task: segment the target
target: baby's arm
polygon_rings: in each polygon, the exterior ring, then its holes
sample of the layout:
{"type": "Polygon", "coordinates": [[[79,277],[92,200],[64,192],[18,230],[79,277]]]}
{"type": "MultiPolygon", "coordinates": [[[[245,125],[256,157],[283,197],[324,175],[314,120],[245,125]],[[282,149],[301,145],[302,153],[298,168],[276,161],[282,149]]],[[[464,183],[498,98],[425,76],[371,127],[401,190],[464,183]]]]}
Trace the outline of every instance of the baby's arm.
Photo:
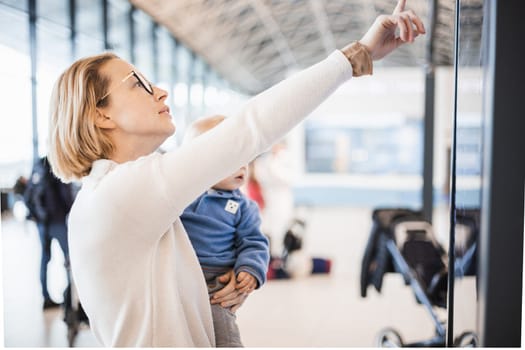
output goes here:
{"type": "Polygon", "coordinates": [[[260,230],[261,223],[258,206],[253,201],[246,199],[241,205],[241,211],[242,215],[236,231],[236,261],[234,267],[237,277],[238,284],[245,281],[236,289],[246,291],[251,288],[256,289],[265,283],[269,260],[269,244],[268,240],[260,230]],[[255,279],[253,284],[251,279],[255,279]]]}
{"type": "Polygon", "coordinates": [[[237,276],[237,283],[236,288],[239,292],[246,293],[250,293],[256,288],[258,284],[257,280],[254,276],[247,272],[243,271],[241,271],[237,276]]]}

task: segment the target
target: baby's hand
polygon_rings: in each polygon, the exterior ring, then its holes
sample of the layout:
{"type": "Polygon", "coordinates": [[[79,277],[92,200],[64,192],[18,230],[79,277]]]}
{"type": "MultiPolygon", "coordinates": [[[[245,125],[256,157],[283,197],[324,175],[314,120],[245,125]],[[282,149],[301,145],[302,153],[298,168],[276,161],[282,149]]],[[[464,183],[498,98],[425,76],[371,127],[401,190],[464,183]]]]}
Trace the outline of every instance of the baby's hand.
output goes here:
{"type": "Polygon", "coordinates": [[[257,286],[257,281],[255,277],[247,272],[241,271],[237,276],[237,282],[236,289],[241,292],[244,293],[251,293],[257,286]]]}

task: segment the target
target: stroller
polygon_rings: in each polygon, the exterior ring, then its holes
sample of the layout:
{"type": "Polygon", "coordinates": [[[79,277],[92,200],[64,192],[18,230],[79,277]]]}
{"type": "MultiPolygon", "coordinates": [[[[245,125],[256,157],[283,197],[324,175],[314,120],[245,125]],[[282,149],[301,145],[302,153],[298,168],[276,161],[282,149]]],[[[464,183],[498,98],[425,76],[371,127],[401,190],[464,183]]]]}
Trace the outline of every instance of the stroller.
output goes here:
{"type": "Polygon", "coordinates": [[[297,277],[303,277],[312,274],[325,274],[330,273],[332,264],[331,259],[320,257],[312,257],[300,253],[303,247],[303,243],[306,227],[306,222],[299,218],[294,218],[283,239],[283,249],[280,256],[271,256],[267,275],[267,279],[285,279],[297,277]],[[296,257],[299,252],[299,258],[296,257]]]}
{"type": "Polygon", "coordinates": [[[267,274],[267,279],[285,279],[292,278],[287,268],[288,257],[292,253],[301,249],[303,245],[303,239],[306,223],[300,219],[294,219],[283,239],[283,251],[279,257],[271,257],[269,267],[267,274]]]}
{"type": "Polygon", "coordinates": [[[416,301],[424,306],[429,313],[435,327],[436,335],[430,339],[408,344],[404,343],[399,333],[391,328],[383,329],[378,336],[376,346],[381,347],[405,346],[412,347],[429,347],[436,346],[441,347],[445,346],[446,338],[445,324],[439,320],[433,308],[435,306],[445,308],[447,299],[447,280],[448,276],[444,250],[434,237],[432,226],[422,218],[422,212],[405,209],[389,209],[384,208],[374,210],[372,215],[373,225],[362,262],[361,279],[361,296],[366,297],[368,285],[372,284],[379,293],[381,291],[383,275],[388,272],[399,272],[403,277],[406,285],[410,285],[416,297],[416,301]]]}
{"type": "Polygon", "coordinates": [[[479,234],[480,224],[480,212],[479,208],[465,208],[456,210],[455,252],[454,269],[455,273],[455,277],[474,276],[477,274],[477,242],[479,234]]]}

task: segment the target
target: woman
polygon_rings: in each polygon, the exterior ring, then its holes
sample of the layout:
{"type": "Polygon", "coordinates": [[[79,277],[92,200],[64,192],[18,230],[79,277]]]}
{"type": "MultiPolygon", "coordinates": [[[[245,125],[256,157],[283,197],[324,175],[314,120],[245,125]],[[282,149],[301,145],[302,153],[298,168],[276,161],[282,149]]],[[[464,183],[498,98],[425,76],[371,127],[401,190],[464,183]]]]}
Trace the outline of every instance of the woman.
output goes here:
{"type": "MultiPolygon", "coordinates": [[[[404,11],[405,1],[400,0],[393,14],[380,16],[361,40],[333,53],[326,59],[255,97],[249,101],[239,115],[229,118],[212,130],[174,151],[161,154],[154,151],[176,130],[166,104],[167,92],[150,84],[133,66],[110,53],[78,60],[60,76],[53,91],[50,130],[50,161],[56,175],[66,182],[82,178],[82,186],[71,211],[69,223],[70,255],[73,275],[81,301],[89,317],[92,330],[104,346],[215,346],[211,314],[205,283],[194,252],[179,218],[184,208],[206,189],[253,159],[297,124],[339,86],[353,75],[372,74],[372,59],[380,59],[404,42],[412,42],[418,34],[424,33],[423,22],[411,11],[404,11]],[[400,38],[395,35],[396,27],[400,29],[400,38]]],[[[236,282],[231,273],[221,277],[228,285],[213,296],[212,302],[237,309],[246,297],[236,290],[236,282]]]]}

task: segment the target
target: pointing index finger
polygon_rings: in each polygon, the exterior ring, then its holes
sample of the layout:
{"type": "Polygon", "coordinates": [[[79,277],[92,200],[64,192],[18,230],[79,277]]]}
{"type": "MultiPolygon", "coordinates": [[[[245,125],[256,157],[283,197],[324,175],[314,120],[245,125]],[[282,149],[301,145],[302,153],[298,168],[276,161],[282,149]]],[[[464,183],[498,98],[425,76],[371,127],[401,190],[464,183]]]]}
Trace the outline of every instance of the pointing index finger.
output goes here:
{"type": "Polygon", "coordinates": [[[397,14],[403,11],[404,11],[405,6],[406,4],[406,0],[399,0],[393,12],[393,14],[397,14]]]}

